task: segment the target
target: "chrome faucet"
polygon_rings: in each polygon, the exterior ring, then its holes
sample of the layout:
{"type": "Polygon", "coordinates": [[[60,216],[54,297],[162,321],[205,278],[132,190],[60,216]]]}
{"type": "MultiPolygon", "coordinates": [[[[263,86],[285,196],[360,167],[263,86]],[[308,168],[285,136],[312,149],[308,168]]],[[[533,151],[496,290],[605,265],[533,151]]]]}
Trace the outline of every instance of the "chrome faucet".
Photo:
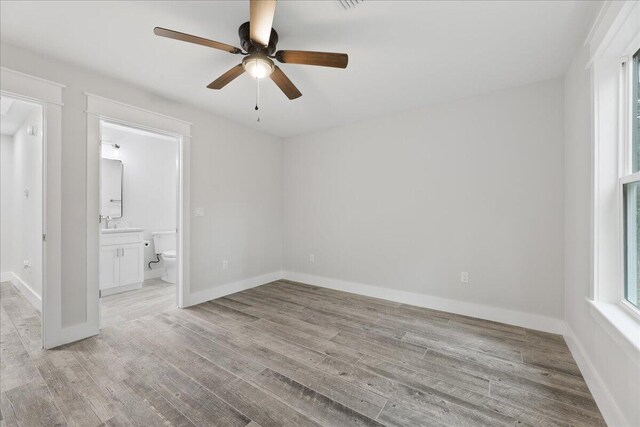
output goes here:
{"type": "Polygon", "coordinates": [[[109,216],[102,216],[102,219],[104,219],[106,224],[106,229],[110,229],[110,221],[112,221],[112,217],[108,215],[109,216]]]}

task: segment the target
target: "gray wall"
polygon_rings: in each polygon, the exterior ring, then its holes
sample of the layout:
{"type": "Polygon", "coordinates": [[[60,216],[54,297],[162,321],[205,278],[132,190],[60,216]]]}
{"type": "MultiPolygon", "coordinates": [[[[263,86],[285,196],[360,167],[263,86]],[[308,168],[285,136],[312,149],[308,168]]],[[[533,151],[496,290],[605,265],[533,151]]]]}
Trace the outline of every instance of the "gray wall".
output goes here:
{"type": "Polygon", "coordinates": [[[557,79],[338,128],[315,134],[287,139],[284,145],[284,270],[440,297],[562,319],[563,280],[563,81],[557,79]],[[469,284],[460,284],[461,271],[469,272],[469,284]],[[310,262],[309,255],[315,254],[315,262],[310,262]]]}

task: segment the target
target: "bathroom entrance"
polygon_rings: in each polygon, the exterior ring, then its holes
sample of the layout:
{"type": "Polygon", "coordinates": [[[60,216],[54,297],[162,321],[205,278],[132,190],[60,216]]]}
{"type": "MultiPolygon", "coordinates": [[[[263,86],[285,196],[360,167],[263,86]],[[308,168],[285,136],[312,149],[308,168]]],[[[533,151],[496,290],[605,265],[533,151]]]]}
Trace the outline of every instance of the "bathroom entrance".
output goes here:
{"type": "Polygon", "coordinates": [[[180,197],[180,173],[179,168],[180,138],[101,119],[100,124],[99,201],[100,211],[99,250],[98,267],[99,271],[100,325],[105,327],[176,307],[180,276],[178,272],[179,259],[178,240],[180,197]]]}

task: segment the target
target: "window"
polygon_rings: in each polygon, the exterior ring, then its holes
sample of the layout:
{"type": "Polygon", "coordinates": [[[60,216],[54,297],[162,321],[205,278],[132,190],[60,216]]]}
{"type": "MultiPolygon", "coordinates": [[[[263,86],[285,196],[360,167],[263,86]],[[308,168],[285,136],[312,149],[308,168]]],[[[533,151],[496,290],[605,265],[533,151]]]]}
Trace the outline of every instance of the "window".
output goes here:
{"type": "Polygon", "coordinates": [[[631,161],[626,164],[621,181],[622,185],[624,229],[624,299],[636,308],[640,307],[640,178],[640,50],[633,55],[631,63],[631,77],[629,87],[630,98],[629,131],[628,157],[631,161]]]}

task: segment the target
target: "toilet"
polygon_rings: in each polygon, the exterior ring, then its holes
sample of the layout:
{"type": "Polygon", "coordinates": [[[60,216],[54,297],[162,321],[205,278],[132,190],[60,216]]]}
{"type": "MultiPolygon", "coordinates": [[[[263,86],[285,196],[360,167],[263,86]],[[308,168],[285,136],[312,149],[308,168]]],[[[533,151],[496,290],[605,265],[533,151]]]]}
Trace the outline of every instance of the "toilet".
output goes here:
{"type": "Polygon", "coordinates": [[[160,279],[169,283],[176,283],[177,279],[176,248],[176,231],[157,231],[152,233],[155,253],[162,259],[163,263],[164,272],[160,279]]]}

